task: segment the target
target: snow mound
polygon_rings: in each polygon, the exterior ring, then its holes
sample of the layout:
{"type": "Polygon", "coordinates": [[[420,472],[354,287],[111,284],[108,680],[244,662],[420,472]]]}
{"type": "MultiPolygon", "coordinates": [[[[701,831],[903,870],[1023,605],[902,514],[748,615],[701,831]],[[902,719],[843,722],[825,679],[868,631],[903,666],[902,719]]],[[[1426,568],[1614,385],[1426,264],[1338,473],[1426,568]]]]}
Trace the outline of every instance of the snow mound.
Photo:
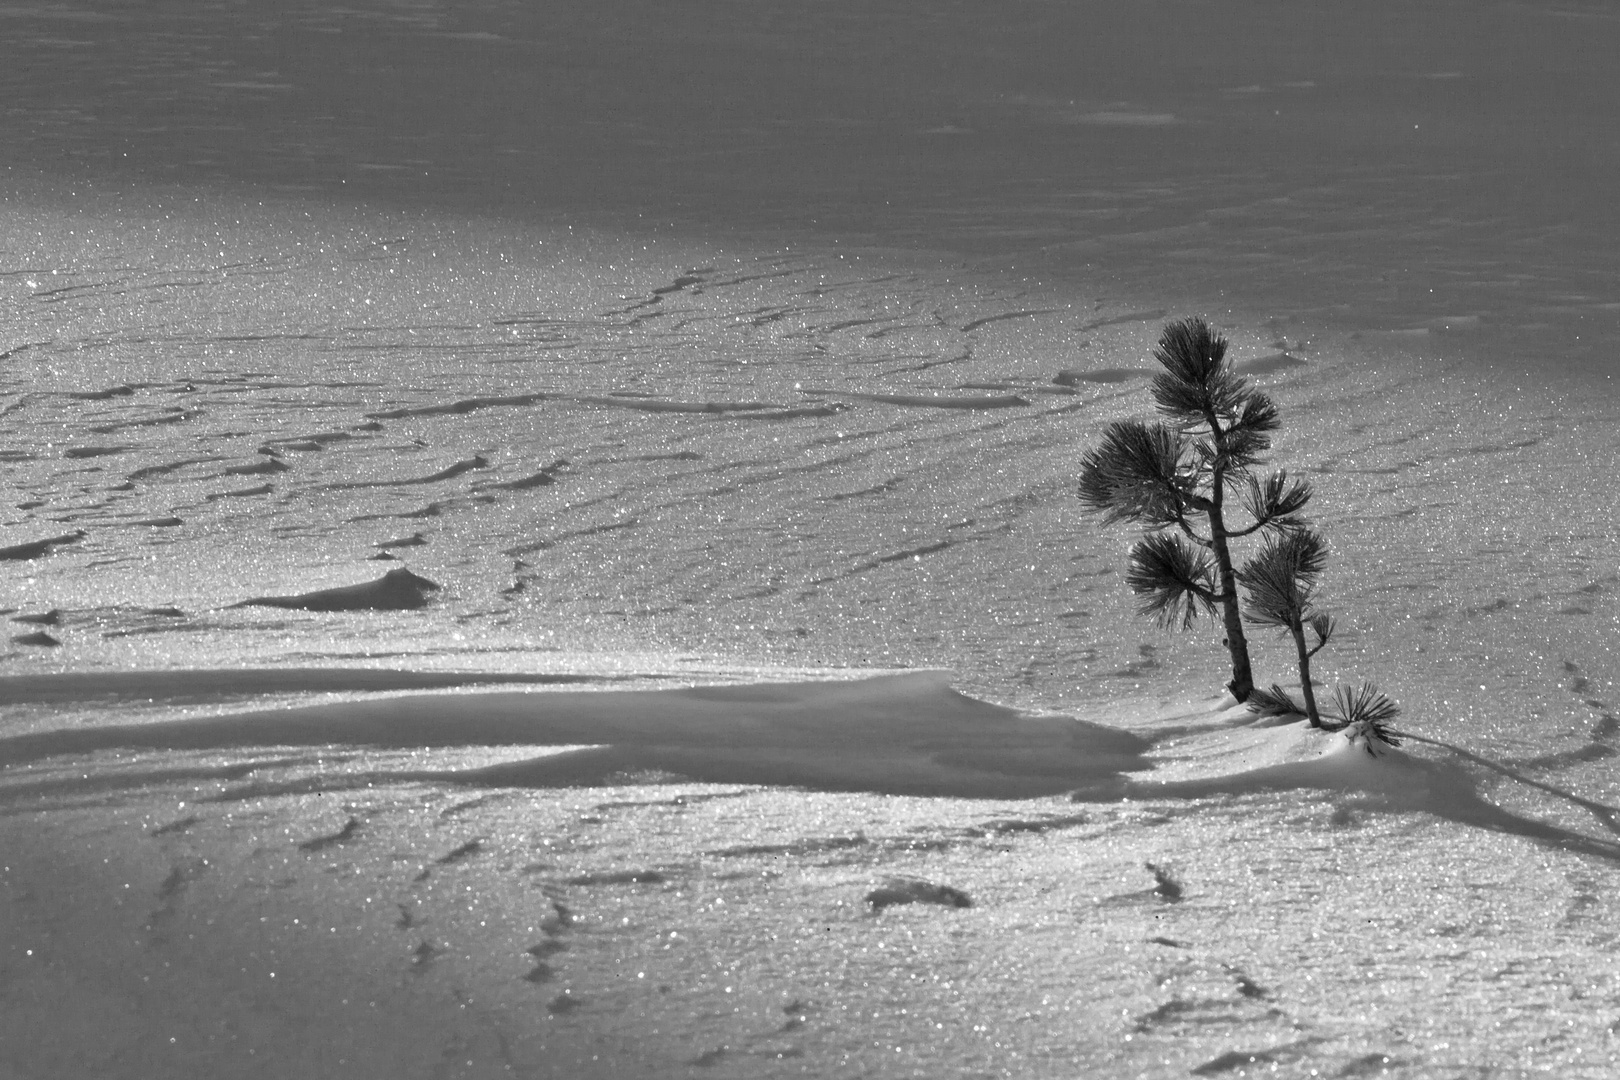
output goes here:
{"type": "Polygon", "coordinates": [[[1197,797],[1208,794],[1236,794],[1266,790],[1311,788],[1410,795],[1434,788],[1436,766],[1383,743],[1370,747],[1364,740],[1309,726],[1304,720],[1282,724],[1253,718],[1243,707],[1236,707],[1219,714],[1227,725],[1167,740],[1154,749],[1152,775],[1144,778],[1120,777],[1117,781],[1131,797],[1197,797]]]}
{"type": "Polygon", "coordinates": [[[1076,801],[1113,801],[1121,799],[1186,799],[1281,790],[1312,789],[1386,796],[1402,807],[1427,809],[1453,818],[1464,804],[1472,808],[1479,802],[1472,778],[1454,765],[1416,757],[1383,742],[1370,746],[1365,739],[1309,726],[1305,719],[1260,718],[1225,696],[1149,715],[1119,716],[1118,721],[1134,730],[1146,730],[1155,743],[1147,756],[1152,768],[1143,775],[1100,777],[1078,786],[1071,796],[1076,801]]]}
{"type": "MultiPolygon", "coordinates": [[[[1611,860],[1620,860],[1620,842],[1507,810],[1481,795],[1477,777],[1455,761],[1419,757],[1382,742],[1371,744],[1351,731],[1335,732],[1312,728],[1303,720],[1258,719],[1228,699],[1153,718],[1161,733],[1148,757],[1152,767],[1148,775],[1095,777],[1077,786],[1070,798],[1078,802],[1200,798],[1247,795],[1278,790],[1316,790],[1377,798],[1385,809],[1424,812],[1476,828],[1518,835],[1611,860]]],[[[1402,731],[1403,738],[1436,747],[1588,812],[1612,837],[1620,837],[1620,809],[1562,790],[1446,742],[1402,731]]],[[[1133,728],[1151,721],[1134,716],[1133,728]]]]}

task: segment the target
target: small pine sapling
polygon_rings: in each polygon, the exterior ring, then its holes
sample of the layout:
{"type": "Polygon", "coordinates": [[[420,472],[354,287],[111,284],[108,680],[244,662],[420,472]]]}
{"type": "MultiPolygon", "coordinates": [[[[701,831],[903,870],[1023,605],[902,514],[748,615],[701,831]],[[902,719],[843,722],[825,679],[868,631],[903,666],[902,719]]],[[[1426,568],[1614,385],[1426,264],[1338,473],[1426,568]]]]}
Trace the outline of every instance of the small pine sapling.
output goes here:
{"type": "Polygon", "coordinates": [[[1279,628],[1295,642],[1302,695],[1305,703],[1300,710],[1283,690],[1274,686],[1271,691],[1257,691],[1251,701],[1261,713],[1303,712],[1312,727],[1323,727],[1315,698],[1309,662],[1329,641],[1336,626],[1331,615],[1315,610],[1312,597],[1326,560],[1326,546],[1320,534],[1300,526],[1269,537],[1263,548],[1236,573],[1246,595],[1244,613],[1252,623],[1279,628]],[[1308,625],[1317,642],[1307,647],[1305,630],[1308,625]]]}
{"type": "Polygon", "coordinates": [[[1290,635],[1296,646],[1303,705],[1296,703],[1282,687],[1274,685],[1268,690],[1256,690],[1248,702],[1250,709],[1264,716],[1304,715],[1312,727],[1339,731],[1354,743],[1359,741],[1369,754],[1378,754],[1383,746],[1399,746],[1388,725],[1399,713],[1399,707],[1368,681],[1355,690],[1340,685],[1334,692],[1335,711],[1324,714],[1318,711],[1309,660],[1328,643],[1336,626],[1331,616],[1314,608],[1313,597],[1326,560],[1326,545],[1319,534],[1301,526],[1268,539],[1266,545],[1237,572],[1246,594],[1245,615],[1254,623],[1275,627],[1290,635]],[[1309,626],[1316,644],[1307,647],[1305,630],[1309,626]]]}
{"type": "Polygon", "coordinates": [[[1254,687],[1230,547],[1231,541],[1262,531],[1288,533],[1302,524],[1297,516],[1310,499],[1310,487],[1280,470],[1260,478],[1253,473],[1280,422],[1275,404],[1235,372],[1226,357],[1227,342],[1198,317],[1168,323],[1153,354],[1164,370],[1154,377],[1150,391],[1163,421],[1151,423],[1133,420],[1113,422],[1104,431],[1101,444],[1083,457],[1079,493],[1084,509],[1101,515],[1105,525],[1129,521],[1145,527],[1145,536],[1131,549],[1127,583],[1141,599],[1140,611],[1164,625],[1188,627],[1199,614],[1221,615],[1232,665],[1231,693],[1240,702],[1248,699],[1254,687]],[[1239,499],[1249,521],[1235,529],[1229,516],[1239,499]]]}

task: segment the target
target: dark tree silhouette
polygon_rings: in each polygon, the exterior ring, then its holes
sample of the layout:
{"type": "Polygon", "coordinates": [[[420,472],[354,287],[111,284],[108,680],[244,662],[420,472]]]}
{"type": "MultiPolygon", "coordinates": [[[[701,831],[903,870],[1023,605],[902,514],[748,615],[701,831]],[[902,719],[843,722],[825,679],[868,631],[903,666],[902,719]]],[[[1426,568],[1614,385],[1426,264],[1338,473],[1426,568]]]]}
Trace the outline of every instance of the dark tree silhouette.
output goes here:
{"type": "MultiPolygon", "coordinates": [[[[1276,627],[1291,636],[1296,647],[1304,713],[1312,727],[1322,727],[1310,671],[1310,659],[1330,640],[1335,624],[1331,615],[1316,610],[1312,602],[1318,578],[1326,562],[1326,546],[1320,534],[1302,526],[1269,537],[1261,551],[1245,563],[1236,576],[1246,593],[1244,613],[1252,623],[1276,627]],[[1305,631],[1308,625],[1317,640],[1314,646],[1307,647],[1305,631]]],[[[1298,711],[1284,708],[1293,704],[1279,687],[1269,692],[1256,691],[1256,697],[1277,700],[1278,711],[1298,711]]]]}
{"type": "Polygon", "coordinates": [[[1298,515],[1310,498],[1310,487],[1280,470],[1260,478],[1253,473],[1280,422],[1275,404],[1234,371],[1226,357],[1227,341],[1196,316],[1167,324],[1154,355],[1164,370],[1155,375],[1150,389],[1162,421],[1151,423],[1131,420],[1112,423],[1105,429],[1101,444],[1084,456],[1078,494],[1086,510],[1102,515],[1104,523],[1132,522],[1145,526],[1146,535],[1132,548],[1126,582],[1141,599],[1141,611],[1165,625],[1189,626],[1199,614],[1220,611],[1232,664],[1231,694],[1239,701],[1247,700],[1254,687],[1230,547],[1230,541],[1263,531],[1284,534],[1304,526],[1298,515]],[[1229,518],[1238,503],[1248,520],[1236,529],[1229,518]]]}

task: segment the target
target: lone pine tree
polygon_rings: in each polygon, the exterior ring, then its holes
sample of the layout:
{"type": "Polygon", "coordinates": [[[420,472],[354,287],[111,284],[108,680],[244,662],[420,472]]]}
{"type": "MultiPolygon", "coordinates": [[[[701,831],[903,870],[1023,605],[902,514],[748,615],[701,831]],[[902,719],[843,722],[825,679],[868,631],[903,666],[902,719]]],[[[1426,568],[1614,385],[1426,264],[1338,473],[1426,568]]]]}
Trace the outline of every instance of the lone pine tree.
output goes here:
{"type": "Polygon", "coordinates": [[[1167,324],[1153,354],[1163,369],[1152,380],[1151,392],[1162,421],[1125,420],[1108,424],[1100,445],[1085,454],[1078,494],[1086,510],[1102,515],[1104,523],[1133,522],[1145,527],[1145,536],[1131,548],[1127,583],[1141,599],[1140,611],[1166,625],[1190,626],[1198,615],[1220,613],[1233,669],[1228,689],[1238,701],[1247,701],[1254,687],[1230,542],[1263,531],[1281,537],[1305,525],[1298,516],[1311,497],[1309,485],[1280,470],[1261,477],[1254,472],[1280,423],[1275,404],[1235,372],[1226,357],[1227,341],[1196,316],[1167,324]],[[1233,511],[1240,508],[1246,521],[1234,528],[1233,511]]]}

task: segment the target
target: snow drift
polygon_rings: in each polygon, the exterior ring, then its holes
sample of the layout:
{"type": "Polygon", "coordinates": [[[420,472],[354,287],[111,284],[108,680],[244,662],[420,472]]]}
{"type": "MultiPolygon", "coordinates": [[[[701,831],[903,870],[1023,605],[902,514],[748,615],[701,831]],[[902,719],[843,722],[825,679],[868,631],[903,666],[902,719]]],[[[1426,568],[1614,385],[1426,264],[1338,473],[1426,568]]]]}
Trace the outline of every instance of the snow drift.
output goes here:
{"type": "Polygon", "coordinates": [[[382,747],[509,745],[587,747],[439,778],[508,785],[584,784],[625,771],[662,770],[698,780],[965,797],[1016,798],[1063,793],[1085,782],[1147,767],[1148,739],[1121,730],[1065,717],[1028,715],[957,693],[943,672],[919,672],[849,681],[752,684],[655,690],[421,693],[145,723],[39,732],[0,741],[0,764],[113,748],[200,749],[246,746],[349,744],[382,747]]]}

